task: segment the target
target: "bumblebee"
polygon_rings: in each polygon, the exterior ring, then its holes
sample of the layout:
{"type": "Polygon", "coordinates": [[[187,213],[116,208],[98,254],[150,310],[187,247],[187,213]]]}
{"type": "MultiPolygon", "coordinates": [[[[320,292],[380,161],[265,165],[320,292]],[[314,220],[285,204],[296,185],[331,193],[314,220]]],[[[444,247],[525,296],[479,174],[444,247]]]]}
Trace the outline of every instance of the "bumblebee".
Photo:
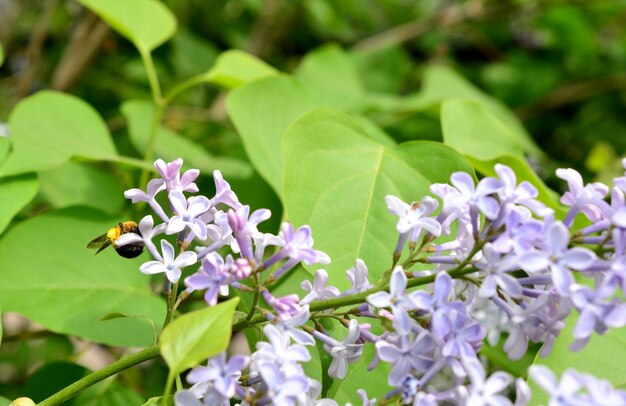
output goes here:
{"type": "Polygon", "coordinates": [[[144,246],[142,241],[132,243],[121,246],[118,247],[115,242],[122,234],[133,233],[139,235],[141,235],[136,222],[132,221],[125,221],[110,229],[104,234],[94,239],[88,243],[87,248],[93,249],[98,248],[97,254],[106,248],[110,245],[114,248],[119,255],[126,258],[134,258],[138,256],[143,252],[144,246]]]}

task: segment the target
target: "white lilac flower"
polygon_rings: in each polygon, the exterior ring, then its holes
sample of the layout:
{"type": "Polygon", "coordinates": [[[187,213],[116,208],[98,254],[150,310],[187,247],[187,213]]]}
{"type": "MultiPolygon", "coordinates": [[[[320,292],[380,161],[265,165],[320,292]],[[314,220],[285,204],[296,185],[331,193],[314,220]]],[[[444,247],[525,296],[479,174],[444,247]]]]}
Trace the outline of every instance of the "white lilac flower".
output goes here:
{"type": "Polygon", "coordinates": [[[258,369],[260,365],[268,363],[279,365],[282,370],[298,376],[304,373],[299,363],[309,361],[311,357],[307,349],[303,346],[299,344],[291,344],[289,336],[272,324],[268,324],[264,327],[263,331],[269,342],[258,342],[256,346],[257,351],[251,355],[251,359],[254,367],[258,369]]]}
{"type": "Polygon", "coordinates": [[[465,359],[463,364],[467,371],[471,384],[469,387],[469,392],[465,404],[475,406],[513,406],[513,402],[506,397],[502,392],[513,382],[513,378],[507,373],[500,371],[495,372],[488,377],[486,376],[486,372],[482,364],[476,359],[465,359]]]}
{"type": "Polygon", "coordinates": [[[187,251],[175,256],[174,248],[167,240],[161,240],[162,261],[149,261],[141,265],[140,270],[142,273],[151,274],[165,273],[166,277],[170,282],[175,283],[179,280],[182,272],[181,269],[192,265],[198,260],[195,252],[187,251]]]}
{"type": "Polygon", "coordinates": [[[389,292],[381,291],[372,294],[367,297],[367,302],[372,305],[379,308],[384,308],[388,307],[392,309],[393,317],[393,325],[397,332],[401,334],[408,334],[411,330],[412,322],[407,311],[415,309],[415,304],[412,298],[416,292],[410,295],[406,294],[407,278],[402,267],[398,266],[393,271],[390,279],[389,292]]]}
{"type": "Polygon", "coordinates": [[[346,295],[362,292],[367,290],[372,287],[368,279],[368,269],[365,263],[362,259],[358,258],[355,263],[355,266],[346,271],[346,276],[351,284],[351,288],[342,293],[346,295]]]}
{"type": "Polygon", "coordinates": [[[312,336],[308,333],[298,328],[308,321],[310,314],[308,305],[304,305],[299,313],[296,314],[286,318],[273,316],[274,315],[270,313],[265,316],[278,328],[285,334],[289,336],[296,342],[303,345],[314,345],[315,342],[312,336]]]}
{"type": "Polygon", "coordinates": [[[330,377],[341,379],[345,378],[348,370],[348,363],[356,361],[362,354],[363,344],[356,343],[360,336],[360,330],[357,321],[353,319],[349,321],[348,329],[348,333],[342,341],[337,340],[316,330],[313,333],[314,337],[324,343],[325,350],[332,356],[333,360],[329,368],[328,373],[330,377]]]}
{"type": "Polygon", "coordinates": [[[128,199],[130,199],[132,203],[144,202],[148,203],[151,208],[163,221],[168,222],[169,218],[164,211],[156,199],[156,195],[160,192],[166,189],[165,185],[162,179],[153,179],[147,183],[147,192],[137,188],[130,189],[124,192],[124,196],[128,199]]]}
{"type": "Polygon", "coordinates": [[[415,243],[421,236],[422,230],[426,230],[432,235],[436,237],[441,234],[441,225],[436,219],[427,217],[438,208],[438,202],[434,199],[427,196],[418,202],[414,202],[409,205],[397,197],[392,195],[386,195],[385,200],[389,212],[398,216],[399,219],[396,225],[396,230],[400,235],[395,251],[397,253],[401,252],[403,246],[407,239],[415,243]]]}
{"type": "Polygon", "coordinates": [[[201,240],[207,239],[207,225],[198,217],[209,209],[210,205],[209,199],[204,196],[193,196],[188,199],[179,191],[174,190],[169,192],[169,199],[172,205],[175,215],[171,217],[166,228],[166,233],[171,234],[178,233],[187,228],[201,240]]]}
{"type": "Polygon", "coordinates": [[[241,370],[245,368],[249,362],[249,358],[246,356],[236,355],[231,357],[227,362],[225,353],[221,353],[209,359],[206,367],[204,366],[197,367],[191,370],[187,377],[188,382],[195,385],[202,384],[206,385],[211,384],[211,388],[217,392],[224,398],[229,399],[235,395],[235,388],[238,381],[241,376],[241,370]]]}
{"type": "Polygon", "coordinates": [[[302,305],[308,304],[315,300],[324,300],[339,296],[340,290],[333,286],[326,286],[328,279],[328,274],[323,268],[315,272],[313,285],[307,280],[303,281],[300,285],[305,291],[310,292],[299,302],[302,305]]]}

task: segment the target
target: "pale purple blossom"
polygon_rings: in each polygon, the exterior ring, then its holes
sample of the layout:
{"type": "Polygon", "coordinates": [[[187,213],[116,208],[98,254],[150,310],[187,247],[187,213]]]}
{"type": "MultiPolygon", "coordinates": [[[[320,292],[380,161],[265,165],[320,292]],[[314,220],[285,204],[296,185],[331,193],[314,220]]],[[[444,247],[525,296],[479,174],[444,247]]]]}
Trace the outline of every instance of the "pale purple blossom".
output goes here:
{"type": "Polygon", "coordinates": [[[353,319],[349,321],[348,333],[344,339],[340,341],[317,331],[313,332],[314,337],[324,343],[324,347],[328,353],[332,356],[333,360],[329,368],[328,373],[330,377],[341,379],[345,378],[348,370],[348,363],[356,361],[362,354],[363,344],[356,343],[360,336],[360,330],[357,321],[353,319]]]}
{"type": "Polygon", "coordinates": [[[567,296],[574,281],[571,269],[578,270],[584,270],[593,264],[596,256],[593,252],[585,248],[580,247],[576,247],[568,249],[569,237],[569,232],[566,226],[560,222],[555,222],[550,225],[546,231],[545,249],[530,251],[519,256],[519,262],[522,268],[527,272],[534,273],[549,270],[555,287],[560,294],[567,296]]]}
{"type": "Polygon", "coordinates": [[[346,271],[346,276],[351,283],[351,287],[343,293],[345,295],[357,293],[365,291],[372,287],[368,279],[368,269],[364,261],[360,258],[355,261],[355,266],[346,271]]]}
{"type": "Polygon", "coordinates": [[[161,176],[166,186],[168,191],[174,191],[195,193],[199,191],[198,187],[194,182],[200,173],[198,169],[190,169],[184,172],[182,176],[180,174],[180,170],[184,161],[180,158],[179,158],[171,162],[167,163],[161,159],[157,159],[154,164],[155,167],[161,176]]]}
{"type": "Polygon", "coordinates": [[[397,332],[401,334],[408,334],[411,330],[411,320],[409,316],[408,311],[415,308],[415,304],[410,296],[406,294],[407,278],[402,267],[398,266],[393,271],[390,279],[389,292],[381,291],[372,294],[367,297],[367,302],[372,305],[379,308],[391,308],[393,315],[393,325],[397,332]]]}
{"type": "Polygon", "coordinates": [[[394,343],[389,340],[381,340],[376,343],[377,354],[381,360],[392,363],[392,368],[388,378],[389,384],[393,386],[400,386],[404,381],[413,371],[418,372],[423,374],[431,368],[434,362],[433,357],[434,344],[431,335],[426,331],[422,331],[412,341],[406,336],[400,336],[394,343]]]}
{"type": "Polygon", "coordinates": [[[170,219],[167,225],[166,234],[172,234],[180,232],[187,228],[197,236],[201,240],[207,239],[207,225],[198,217],[210,208],[210,201],[204,196],[193,196],[188,199],[179,191],[174,190],[169,192],[169,199],[172,205],[174,211],[174,215],[170,219]]]}
{"type": "Polygon", "coordinates": [[[321,269],[315,272],[313,285],[309,280],[303,281],[300,285],[303,290],[310,292],[299,302],[302,305],[308,304],[315,300],[324,300],[339,296],[340,290],[333,286],[326,286],[328,279],[328,274],[325,270],[321,269]]]}
{"type": "Polygon", "coordinates": [[[185,285],[189,288],[195,290],[206,290],[204,297],[207,303],[211,306],[217,305],[218,293],[224,296],[229,293],[228,283],[230,282],[229,271],[232,266],[234,261],[229,254],[226,259],[214,252],[202,258],[201,265],[197,272],[185,279],[185,285]]]}
{"type": "Polygon", "coordinates": [[[148,182],[146,192],[137,188],[130,189],[124,192],[124,196],[128,199],[130,199],[132,203],[144,202],[148,203],[151,208],[163,221],[168,222],[169,218],[165,213],[163,209],[157,201],[155,196],[160,192],[166,189],[165,185],[162,179],[153,179],[148,182]]]}
{"type": "Polygon", "coordinates": [[[295,232],[292,224],[286,222],[282,224],[276,245],[282,247],[276,253],[264,262],[263,268],[266,269],[281,260],[287,259],[273,274],[276,279],[292,268],[300,262],[310,265],[317,263],[326,264],[330,263],[330,258],[324,253],[320,251],[312,249],[314,243],[309,226],[301,226],[295,232]]]}
{"type": "Polygon", "coordinates": [[[226,398],[232,398],[235,394],[235,387],[241,375],[241,370],[245,368],[249,362],[249,358],[245,356],[237,355],[231,357],[227,362],[225,353],[221,353],[208,360],[207,366],[201,366],[193,369],[187,376],[187,381],[192,384],[207,383],[211,383],[214,389],[226,398]]]}
{"type": "Polygon", "coordinates": [[[151,274],[165,273],[168,280],[172,283],[176,283],[179,279],[182,273],[181,269],[193,265],[197,260],[196,252],[187,251],[183,252],[177,256],[175,256],[174,248],[167,240],[161,240],[162,261],[149,261],[141,265],[140,270],[142,273],[151,274]]]}

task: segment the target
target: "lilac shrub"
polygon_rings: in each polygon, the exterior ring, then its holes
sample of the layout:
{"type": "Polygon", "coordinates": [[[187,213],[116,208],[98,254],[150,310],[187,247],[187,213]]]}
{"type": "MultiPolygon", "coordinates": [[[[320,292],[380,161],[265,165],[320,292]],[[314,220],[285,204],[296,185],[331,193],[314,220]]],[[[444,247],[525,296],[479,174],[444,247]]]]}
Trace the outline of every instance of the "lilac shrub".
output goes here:
{"type": "MultiPolygon", "coordinates": [[[[240,328],[262,325],[265,341],[259,341],[252,355],[218,355],[186,375],[191,387],[175,394],[176,405],[228,405],[232,399],[242,405],[337,405],[333,399],[320,399],[322,384],[306,375],[302,366],[312,358],[307,347],[319,343],[331,358],[327,374],[332,378],[345,379],[351,364],[362,357],[364,346],[372,344],[376,350],[369,369],[388,362],[391,372],[386,380],[393,389],[384,395],[385,400],[417,405],[457,404],[476,405],[525,405],[530,400],[530,390],[524,379],[499,371],[491,373],[478,353],[486,341],[493,346],[505,335],[504,350],[513,361],[527,353],[530,342],[541,344],[540,356],[548,355],[569,314],[579,313],[570,350],[581,350],[594,332],[600,335],[626,324],[626,306],[622,300],[626,283],[626,175],[615,179],[612,187],[596,183],[584,185],[581,175],[571,169],[559,169],[556,174],[570,186],[560,201],[569,208],[563,222],[537,198],[537,189],[528,182],[518,183],[514,171],[503,165],[495,165],[496,177],[485,177],[476,183],[468,173],[453,173],[449,184],[433,184],[430,189],[432,194],[410,204],[391,194],[385,199],[389,212],[396,217],[397,244],[390,255],[393,265],[379,281],[370,281],[367,266],[360,258],[346,274],[351,286],[343,291],[328,284],[328,273],[323,269],[316,270],[313,282],[302,281],[303,292],[276,297],[271,286],[299,265],[329,264],[331,258],[315,248],[311,228],[283,223],[277,235],[260,232],[258,226],[272,215],[267,209],[253,211],[239,200],[219,171],[213,173],[217,193],[212,197],[197,195],[197,169],[180,173],[182,159],[167,164],[160,160],[154,163],[161,177],[148,182],[147,191],[132,189],[125,194],[133,203],[147,202],[160,222],[149,214],[138,223],[141,235],[127,234],[118,238],[117,245],[142,241],[153,258],[139,268],[145,274],[164,273],[166,295],[175,297],[181,279],[186,287],[176,303],[169,307],[169,318],[180,301],[196,290],[202,291],[209,307],[234,289],[253,295],[253,303],[240,328]],[[320,319],[333,318],[346,328],[344,334],[329,333],[320,319]],[[169,207],[162,207],[155,197],[166,193],[169,207]],[[178,252],[164,237],[175,235],[178,252]]],[[[529,373],[547,392],[553,404],[625,404],[626,394],[591,376],[568,370],[559,383],[549,369],[535,365],[529,373]]],[[[363,406],[376,403],[362,390],[358,390],[363,406]]]]}

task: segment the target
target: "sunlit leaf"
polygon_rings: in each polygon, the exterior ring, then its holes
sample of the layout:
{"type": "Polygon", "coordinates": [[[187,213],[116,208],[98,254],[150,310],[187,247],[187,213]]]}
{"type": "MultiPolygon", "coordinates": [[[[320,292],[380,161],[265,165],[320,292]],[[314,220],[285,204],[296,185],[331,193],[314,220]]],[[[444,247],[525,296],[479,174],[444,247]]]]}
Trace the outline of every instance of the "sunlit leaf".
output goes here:
{"type": "Polygon", "coordinates": [[[208,358],[225,350],[230,342],[231,330],[234,311],[240,298],[234,298],[226,302],[182,315],[171,323],[164,329],[160,339],[160,352],[170,369],[170,374],[177,374],[204,361],[208,358]]]}
{"type": "MultiPolygon", "coordinates": [[[[348,116],[338,111],[321,109],[310,112],[292,124],[284,137],[283,146],[285,169],[284,204],[288,216],[295,225],[309,224],[312,228],[316,248],[329,254],[333,262],[326,267],[329,274],[329,283],[345,289],[349,284],[343,273],[352,266],[357,258],[363,259],[367,264],[371,281],[376,281],[391,265],[393,252],[397,239],[395,227],[398,218],[388,212],[385,201],[385,195],[393,194],[408,202],[420,199],[428,193],[434,169],[424,169],[430,165],[428,154],[434,149],[427,143],[422,154],[418,144],[395,149],[386,147],[372,140],[358,124],[348,116]]],[[[453,163],[440,159],[444,155],[438,154],[436,180],[449,177],[451,171],[469,167],[452,149],[446,148],[453,163]]]]}
{"type": "Polygon", "coordinates": [[[4,176],[55,168],[65,163],[73,157],[82,157],[94,160],[109,160],[118,155],[105,123],[92,107],[77,97],[53,91],[43,91],[20,101],[9,117],[9,125],[11,136],[12,151],[0,169],[0,175],[4,176]]]}
{"type": "Polygon", "coordinates": [[[173,36],[177,26],[176,19],[169,9],[161,2],[157,0],[80,0],[81,3],[87,7],[110,25],[119,33],[131,41],[142,52],[150,52],[173,36]]]}
{"type": "Polygon", "coordinates": [[[203,76],[207,81],[231,90],[244,84],[261,78],[278,74],[277,70],[263,61],[248,53],[237,50],[228,50],[219,55],[214,66],[203,76]]]}
{"type": "Polygon", "coordinates": [[[0,234],[4,231],[16,214],[34,198],[37,193],[39,185],[37,177],[33,174],[27,174],[10,177],[2,178],[0,180],[0,206],[0,234]]]}
{"type": "Polygon", "coordinates": [[[53,170],[39,172],[40,190],[42,197],[55,208],[60,208],[75,205],[82,205],[92,207],[111,214],[119,213],[126,201],[123,194],[124,188],[118,178],[109,173],[87,164],[69,162],[53,170]]]}

